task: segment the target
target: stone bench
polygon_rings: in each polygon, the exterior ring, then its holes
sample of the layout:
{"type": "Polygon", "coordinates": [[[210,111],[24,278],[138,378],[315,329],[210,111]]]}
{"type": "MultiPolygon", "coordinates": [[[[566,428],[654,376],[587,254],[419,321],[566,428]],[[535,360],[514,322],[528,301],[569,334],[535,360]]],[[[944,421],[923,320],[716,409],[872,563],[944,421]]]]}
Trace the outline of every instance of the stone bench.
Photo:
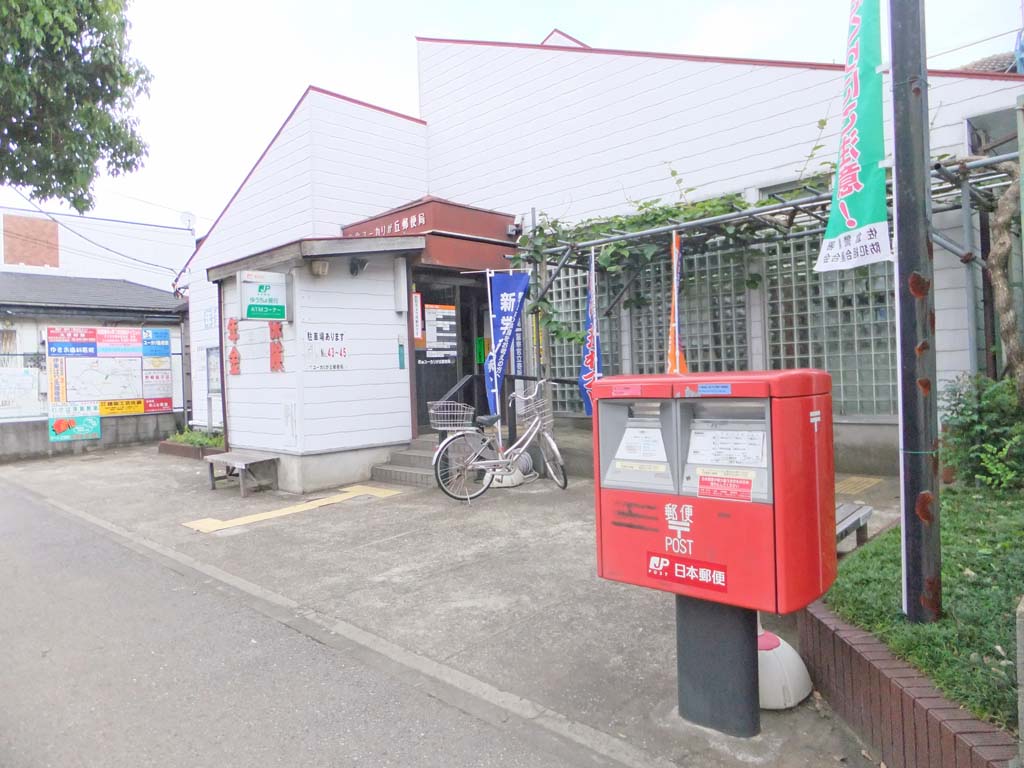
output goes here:
{"type": "Polygon", "coordinates": [[[847,502],[836,505],[836,538],[837,544],[852,533],[856,533],[856,545],[860,546],[867,542],[868,538],[867,523],[874,511],[870,506],[855,502],[847,502]]]}

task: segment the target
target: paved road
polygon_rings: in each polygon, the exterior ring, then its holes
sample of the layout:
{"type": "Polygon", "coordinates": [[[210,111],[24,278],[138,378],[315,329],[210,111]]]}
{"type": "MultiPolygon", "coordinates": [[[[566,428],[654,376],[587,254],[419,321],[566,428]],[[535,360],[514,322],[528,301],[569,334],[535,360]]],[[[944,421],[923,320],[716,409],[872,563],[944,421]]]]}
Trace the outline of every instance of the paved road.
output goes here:
{"type": "Polygon", "coordinates": [[[472,714],[431,694],[430,681],[392,672],[357,652],[294,630],[248,597],[181,565],[128,547],[114,536],[8,488],[0,499],[0,767],[9,768],[217,767],[330,766],[532,766],[613,765],[609,760],[524,723],[472,714]]]}

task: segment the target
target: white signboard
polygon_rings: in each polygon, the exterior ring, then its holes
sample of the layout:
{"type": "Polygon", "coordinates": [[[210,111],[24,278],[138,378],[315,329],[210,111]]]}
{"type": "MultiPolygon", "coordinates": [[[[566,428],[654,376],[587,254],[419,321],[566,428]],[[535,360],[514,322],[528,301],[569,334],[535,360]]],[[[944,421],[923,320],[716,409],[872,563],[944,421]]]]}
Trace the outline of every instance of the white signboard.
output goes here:
{"type": "Polygon", "coordinates": [[[250,320],[287,320],[287,276],[282,273],[257,271],[241,271],[237,274],[239,290],[241,319],[250,320]]]}
{"type": "Polygon", "coordinates": [[[6,368],[0,367],[0,416],[39,415],[42,409],[39,394],[39,371],[31,368],[6,368]]]}
{"type": "Polygon", "coordinates": [[[447,305],[425,304],[426,357],[431,358],[455,358],[458,353],[458,336],[455,319],[456,309],[455,305],[447,305]]]}
{"type": "Polygon", "coordinates": [[[420,342],[425,341],[424,332],[422,294],[418,292],[412,293],[413,317],[413,337],[415,341],[420,342]]]}
{"type": "Polygon", "coordinates": [[[173,398],[173,383],[172,372],[169,362],[170,358],[156,358],[144,361],[142,375],[142,390],[144,398],[173,398]],[[152,364],[158,361],[160,364],[152,364]]]}
{"type": "Polygon", "coordinates": [[[337,328],[326,329],[308,330],[305,335],[304,346],[304,370],[309,371],[339,371],[345,369],[348,355],[348,349],[345,342],[345,333],[337,328]]]}
{"type": "Polygon", "coordinates": [[[220,363],[220,347],[208,347],[206,351],[207,383],[207,393],[220,393],[222,390],[222,385],[220,363]]]}
{"type": "Polygon", "coordinates": [[[767,457],[765,449],[765,432],[756,430],[741,430],[693,429],[690,434],[690,443],[687,462],[691,464],[702,464],[724,466],[767,467],[767,457]]]}

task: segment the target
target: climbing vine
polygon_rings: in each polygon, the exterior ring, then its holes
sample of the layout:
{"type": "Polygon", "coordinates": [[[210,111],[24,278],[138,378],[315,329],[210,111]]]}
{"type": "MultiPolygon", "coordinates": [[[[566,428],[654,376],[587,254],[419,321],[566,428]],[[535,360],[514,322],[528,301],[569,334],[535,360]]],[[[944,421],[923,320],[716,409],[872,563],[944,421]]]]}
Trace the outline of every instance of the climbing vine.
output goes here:
{"type": "MultiPolygon", "coordinates": [[[[678,199],[672,203],[661,200],[631,201],[631,212],[607,217],[589,219],[571,224],[541,213],[535,227],[520,238],[516,266],[556,263],[568,247],[570,262],[584,268],[590,256],[579,244],[605,238],[613,234],[620,235],[742,211],[751,206],[739,195],[733,194],[697,201],[688,200],[693,188],[685,188],[676,170],[669,170],[677,189],[678,199]]],[[[668,234],[643,240],[619,241],[601,246],[596,258],[598,270],[620,288],[637,272],[657,261],[669,258],[670,240],[668,234]]],[[[736,258],[742,258],[742,249],[752,241],[764,237],[768,216],[725,223],[708,229],[703,237],[683,240],[683,254],[697,252],[709,248],[738,250],[736,258]]],[[[530,311],[537,314],[541,325],[555,340],[582,341],[583,333],[576,322],[562,319],[548,297],[536,298],[540,288],[535,280],[530,311]]],[[[642,308],[650,305],[650,298],[635,291],[621,300],[624,308],[642,308]]],[[[746,279],[746,287],[755,288],[760,284],[761,274],[749,273],[746,279]]],[[[786,199],[806,196],[807,190],[798,189],[781,196],[786,199]]],[[[792,220],[779,219],[778,226],[795,232],[792,220]]],[[[757,206],[775,203],[779,199],[758,200],[757,206]]],[[[827,176],[813,181],[827,185],[827,176]]]]}

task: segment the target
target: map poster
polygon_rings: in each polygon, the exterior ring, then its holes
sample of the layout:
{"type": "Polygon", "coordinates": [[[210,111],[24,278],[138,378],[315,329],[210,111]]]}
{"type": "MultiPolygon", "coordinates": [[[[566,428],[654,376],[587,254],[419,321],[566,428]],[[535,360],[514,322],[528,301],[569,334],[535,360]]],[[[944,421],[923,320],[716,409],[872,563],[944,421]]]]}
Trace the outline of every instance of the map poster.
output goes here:
{"type": "MultiPolygon", "coordinates": [[[[50,327],[47,331],[47,367],[49,378],[49,401],[51,409],[57,405],[98,404],[96,412],[88,415],[99,417],[173,411],[174,387],[170,328],[98,327],[50,327]]],[[[65,430],[58,434],[73,431],[64,423],[65,430]]],[[[62,439],[87,439],[67,437],[62,439]]]]}
{"type": "Polygon", "coordinates": [[[69,358],[64,361],[66,402],[72,402],[135,399],[142,397],[142,357],[125,357],[109,358],[97,357],[95,358],[69,358]]]}

